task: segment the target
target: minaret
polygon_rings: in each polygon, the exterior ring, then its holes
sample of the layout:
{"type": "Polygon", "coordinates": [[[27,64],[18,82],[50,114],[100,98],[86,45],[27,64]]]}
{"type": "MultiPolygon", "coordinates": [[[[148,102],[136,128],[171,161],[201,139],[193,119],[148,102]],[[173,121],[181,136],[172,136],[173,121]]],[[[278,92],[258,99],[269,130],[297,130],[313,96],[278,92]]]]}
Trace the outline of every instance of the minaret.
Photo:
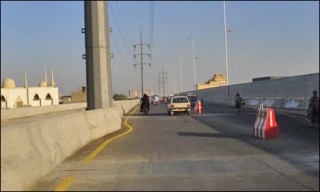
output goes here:
{"type": "Polygon", "coordinates": [[[27,74],[25,70],[25,74],[24,87],[26,88],[27,98],[27,106],[30,106],[29,101],[29,91],[28,87],[27,74]]]}
{"type": "Polygon", "coordinates": [[[53,68],[52,66],[51,79],[51,87],[56,87],[56,84],[54,80],[54,75],[53,68]]]}
{"type": "Polygon", "coordinates": [[[47,80],[47,76],[46,67],[45,69],[45,80],[44,80],[46,84],[48,84],[47,80]]]}
{"type": "Polygon", "coordinates": [[[28,84],[26,71],[25,70],[25,74],[24,87],[27,88],[28,88],[28,84]]]}

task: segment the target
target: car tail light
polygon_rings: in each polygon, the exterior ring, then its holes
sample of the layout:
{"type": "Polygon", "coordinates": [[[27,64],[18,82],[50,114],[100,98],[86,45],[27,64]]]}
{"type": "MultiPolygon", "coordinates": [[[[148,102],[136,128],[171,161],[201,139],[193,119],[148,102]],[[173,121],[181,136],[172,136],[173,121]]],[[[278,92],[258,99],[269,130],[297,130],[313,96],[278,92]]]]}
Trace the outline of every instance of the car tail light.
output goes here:
{"type": "Polygon", "coordinates": [[[171,105],[171,108],[174,108],[174,105],[171,105]]]}

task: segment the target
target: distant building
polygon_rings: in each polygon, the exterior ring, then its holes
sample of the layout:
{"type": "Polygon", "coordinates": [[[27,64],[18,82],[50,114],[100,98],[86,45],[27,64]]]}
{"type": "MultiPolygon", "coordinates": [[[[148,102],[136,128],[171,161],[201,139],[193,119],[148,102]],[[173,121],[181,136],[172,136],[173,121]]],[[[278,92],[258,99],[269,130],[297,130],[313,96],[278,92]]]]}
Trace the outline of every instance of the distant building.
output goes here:
{"type": "Polygon", "coordinates": [[[40,82],[38,87],[28,87],[27,75],[25,72],[25,81],[23,87],[16,87],[15,81],[11,78],[7,78],[2,82],[1,93],[1,109],[8,109],[24,107],[44,106],[53,105],[59,105],[59,99],[58,88],[55,83],[54,78],[53,70],[52,68],[51,80],[51,84],[48,84],[47,79],[47,74],[45,69],[45,80],[40,82]]]}
{"type": "Polygon", "coordinates": [[[71,92],[71,101],[72,103],[85,102],[87,101],[87,96],[86,87],[84,86],[81,87],[80,88],[79,86],[78,91],[74,92],[71,92]]]}
{"type": "Polygon", "coordinates": [[[71,103],[71,96],[67,95],[69,96],[61,96],[60,99],[61,100],[60,104],[64,104],[71,103]]]}
{"type": "MultiPolygon", "coordinates": [[[[142,94],[141,93],[141,89],[132,89],[134,90],[129,90],[129,97],[132,98],[136,98],[136,97],[140,98],[142,94]]],[[[153,90],[151,89],[144,89],[144,93],[148,95],[148,96],[152,96],[153,94],[153,90]]]]}
{"type": "Polygon", "coordinates": [[[288,76],[270,76],[266,77],[262,77],[254,78],[252,80],[253,82],[266,80],[270,80],[277,79],[285,78],[288,76]]]}
{"type": "Polygon", "coordinates": [[[227,80],[223,75],[218,73],[219,74],[214,74],[213,78],[209,79],[206,83],[202,84],[197,84],[197,90],[199,90],[211,88],[222,86],[225,86],[227,84],[227,80]]]}
{"type": "Polygon", "coordinates": [[[63,104],[74,103],[88,102],[87,101],[87,96],[86,87],[84,86],[78,88],[78,91],[72,92],[71,91],[71,96],[62,96],[61,99],[63,104]]]}

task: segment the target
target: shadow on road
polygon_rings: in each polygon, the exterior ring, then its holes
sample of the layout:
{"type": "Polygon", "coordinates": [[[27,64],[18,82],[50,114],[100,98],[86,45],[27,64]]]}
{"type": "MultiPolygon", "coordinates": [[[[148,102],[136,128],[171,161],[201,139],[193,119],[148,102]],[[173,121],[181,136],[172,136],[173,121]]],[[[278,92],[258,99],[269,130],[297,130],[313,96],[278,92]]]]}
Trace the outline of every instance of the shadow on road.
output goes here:
{"type": "MultiPolygon", "coordinates": [[[[210,116],[193,116],[194,119],[219,132],[217,133],[203,133],[181,132],[176,133],[180,136],[199,137],[208,137],[225,138],[236,139],[254,147],[276,156],[307,173],[307,174],[319,176],[319,128],[308,128],[305,123],[298,121],[294,118],[290,118],[278,112],[277,119],[280,133],[278,138],[266,140],[253,137],[252,133],[252,129],[255,118],[254,113],[245,116],[241,115],[226,116],[215,117],[214,114],[218,114],[223,111],[227,114],[232,114],[234,108],[226,106],[207,108],[212,115],[210,116]]],[[[250,109],[249,112],[254,112],[254,109],[250,109]]]]}
{"type": "Polygon", "coordinates": [[[205,133],[189,132],[179,132],[177,133],[179,136],[183,136],[200,137],[207,137],[224,138],[228,138],[237,139],[241,137],[243,138],[247,137],[246,138],[250,137],[251,138],[253,137],[249,135],[237,135],[239,134],[235,135],[226,134],[216,133],[205,133]]]}
{"type": "Polygon", "coordinates": [[[146,115],[145,115],[142,113],[136,113],[138,114],[133,114],[131,115],[132,117],[137,116],[167,116],[167,113],[149,113],[146,115]]]}

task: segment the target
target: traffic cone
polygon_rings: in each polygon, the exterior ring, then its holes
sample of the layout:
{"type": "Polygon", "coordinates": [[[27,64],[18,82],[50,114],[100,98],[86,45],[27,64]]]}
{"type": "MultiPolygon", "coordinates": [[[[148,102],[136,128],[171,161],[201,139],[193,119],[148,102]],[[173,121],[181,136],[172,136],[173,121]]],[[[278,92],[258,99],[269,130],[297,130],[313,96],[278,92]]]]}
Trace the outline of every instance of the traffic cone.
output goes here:
{"type": "Polygon", "coordinates": [[[259,138],[263,138],[264,136],[263,126],[265,123],[266,114],[266,110],[264,109],[263,104],[261,104],[258,109],[256,114],[256,118],[255,122],[253,126],[253,136],[259,138]]]}
{"type": "Polygon", "coordinates": [[[253,126],[253,136],[255,137],[259,137],[258,134],[259,130],[259,126],[258,125],[260,124],[262,115],[262,107],[261,104],[258,110],[257,110],[255,122],[253,126]]]}
{"type": "Polygon", "coordinates": [[[202,108],[203,110],[202,105],[202,104],[200,100],[199,100],[197,101],[196,101],[194,109],[195,113],[201,114],[202,112],[202,108]]]}
{"type": "Polygon", "coordinates": [[[194,112],[197,113],[198,113],[198,101],[196,101],[194,108],[194,112]]]}
{"type": "Polygon", "coordinates": [[[279,129],[278,125],[276,121],[274,109],[272,108],[268,108],[267,113],[267,119],[264,128],[264,133],[265,139],[268,139],[277,138],[279,134],[279,129]]]}
{"type": "Polygon", "coordinates": [[[199,114],[203,113],[202,112],[203,107],[202,109],[202,103],[199,99],[198,102],[199,114]]]}

